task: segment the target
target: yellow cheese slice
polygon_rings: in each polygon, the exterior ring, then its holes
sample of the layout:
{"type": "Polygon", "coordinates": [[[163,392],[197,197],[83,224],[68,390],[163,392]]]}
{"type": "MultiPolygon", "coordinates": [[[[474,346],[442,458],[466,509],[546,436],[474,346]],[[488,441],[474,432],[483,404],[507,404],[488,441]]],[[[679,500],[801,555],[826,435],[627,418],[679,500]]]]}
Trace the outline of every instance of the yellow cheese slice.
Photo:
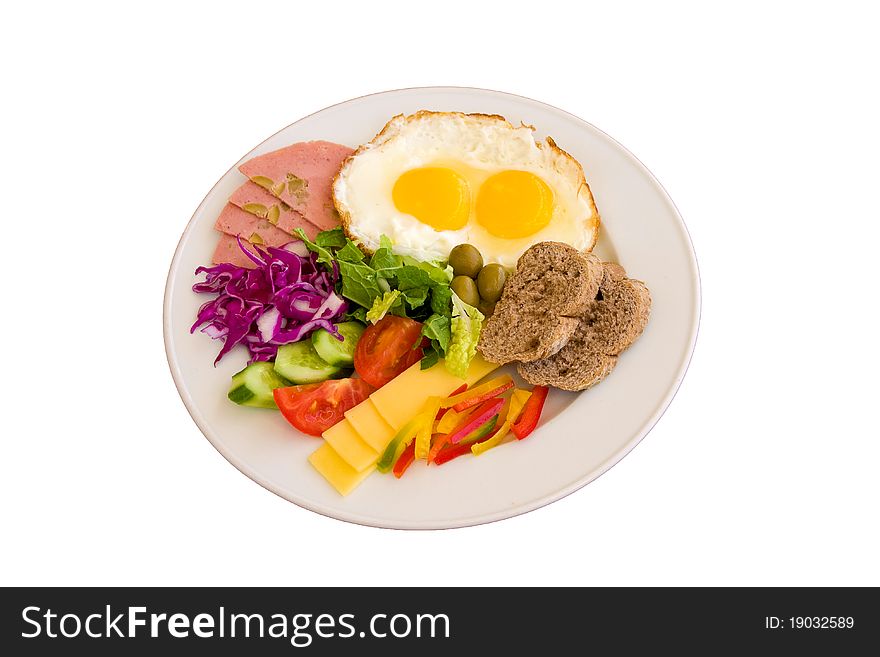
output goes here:
{"type": "Polygon", "coordinates": [[[325,443],[309,456],[309,461],[316,470],[343,496],[347,495],[363,481],[376,468],[374,466],[358,472],[342,459],[328,443],[325,443]]]}
{"type": "Polygon", "coordinates": [[[343,419],[335,425],[326,430],[322,435],[325,440],[342,459],[358,472],[362,471],[376,464],[379,454],[359,436],[347,419],[343,419]]]}
{"type": "Polygon", "coordinates": [[[394,429],[383,419],[369,398],[345,413],[346,418],[357,433],[372,449],[381,454],[395,434],[394,429]]]}
{"type": "Polygon", "coordinates": [[[429,396],[445,397],[464,383],[471,386],[500,366],[486,361],[478,355],[472,361],[465,380],[450,375],[442,362],[423,372],[417,363],[374,393],[366,400],[346,413],[346,419],[324,432],[325,443],[309,456],[309,462],[343,496],[347,495],[375,470],[376,461],[393,435],[421,409],[429,396]]]}
{"type": "Polygon", "coordinates": [[[380,414],[392,428],[396,432],[420,410],[429,396],[445,397],[466,382],[469,387],[500,366],[484,360],[478,353],[472,360],[465,379],[460,379],[449,373],[442,361],[427,370],[420,370],[420,363],[416,363],[370,396],[371,400],[380,414]]]}

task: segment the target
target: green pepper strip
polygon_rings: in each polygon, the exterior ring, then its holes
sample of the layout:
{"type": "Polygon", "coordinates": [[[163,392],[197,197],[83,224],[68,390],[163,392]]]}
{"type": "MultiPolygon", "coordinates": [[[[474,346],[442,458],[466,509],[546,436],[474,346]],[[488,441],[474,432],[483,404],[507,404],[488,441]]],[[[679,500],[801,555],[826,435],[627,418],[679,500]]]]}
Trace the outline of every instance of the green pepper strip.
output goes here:
{"type": "Polygon", "coordinates": [[[388,444],[377,463],[377,468],[379,472],[386,473],[390,471],[394,464],[403,452],[409,443],[414,439],[419,423],[419,416],[417,416],[404,425],[388,444]]]}

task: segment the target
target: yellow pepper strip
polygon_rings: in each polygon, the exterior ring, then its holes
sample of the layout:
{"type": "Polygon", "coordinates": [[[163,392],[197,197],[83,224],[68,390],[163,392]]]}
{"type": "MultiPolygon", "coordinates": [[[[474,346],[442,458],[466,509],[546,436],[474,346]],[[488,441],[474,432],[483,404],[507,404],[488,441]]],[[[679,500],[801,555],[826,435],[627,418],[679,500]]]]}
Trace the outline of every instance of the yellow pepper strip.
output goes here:
{"type": "Polygon", "coordinates": [[[493,448],[502,442],[510,431],[511,427],[521,414],[526,402],[531,395],[530,391],[516,389],[513,394],[510,400],[509,412],[500,429],[489,439],[482,442],[474,443],[471,447],[472,453],[477,456],[493,448]]]}
{"type": "Polygon", "coordinates": [[[506,421],[512,405],[513,403],[513,397],[511,397],[506,399],[499,413],[497,424],[496,426],[503,426],[503,423],[506,421]]]}
{"type": "Polygon", "coordinates": [[[532,391],[521,389],[515,389],[513,393],[513,397],[519,399],[521,404],[520,412],[532,394],[532,391]]]}
{"type": "MultiPolygon", "coordinates": [[[[451,432],[459,423],[463,418],[473,412],[476,409],[470,408],[459,413],[450,407],[443,416],[437,423],[434,429],[435,432],[445,434],[451,432]]],[[[509,409],[510,399],[506,399],[504,405],[499,413],[498,426],[506,420],[506,415],[509,409]]]]}
{"type": "Polygon", "coordinates": [[[426,460],[430,451],[432,432],[434,421],[440,407],[441,398],[432,396],[427,399],[424,409],[419,417],[419,428],[416,436],[415,449],[415,458],[426,460]]]}
{"type": "MultiPolygon", "coordinates": [[[[458,426],[460,420],[471,413],[474,409],[468,409],[459,413],[450,407],[436,425],[434,431],[438,433],[448,433],[458,426]]],[[[498,427],[504,422],[510,406],[510,399],[507,399],[499,415],[498,427]]],[[[527,391],[519,391],[525,393],[527,398],[531,393],[527,391]]]]}
{"type": "Polygon", "coordinates": [[[433,430],[437,433],[448,433],[456,427],[463,416],[468,414],[473,409],[469,409],[463,413],[459,413],[450,408],[437,423],[437,427],[433,430]]]}
{"type": "Polygon", "coordinates": [[[512,382],[510,375],[503,375],[464,392],[445,399],[441,401],[440,408],[450,408],[456,404],[460,403],[494,390],[512,382]]]}

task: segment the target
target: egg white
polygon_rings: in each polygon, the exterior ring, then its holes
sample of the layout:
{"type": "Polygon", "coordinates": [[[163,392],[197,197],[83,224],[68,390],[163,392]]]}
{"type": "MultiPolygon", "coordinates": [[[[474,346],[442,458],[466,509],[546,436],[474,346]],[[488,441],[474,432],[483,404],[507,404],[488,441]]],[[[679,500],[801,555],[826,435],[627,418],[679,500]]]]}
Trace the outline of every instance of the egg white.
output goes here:
{"type": "Polygon", "coordinates": [[[424,111],[407,117],[395,116],[372,141],[360,147],[343,165],[333,184],[334,201],[348,235],[369,251],[377,249],[383,233],[393,241],[396,252],[424,260],[445,260],[454,246],[468,242],[479,249],[485,261],[512,267],[520,255],[532,244],[549,240],[567,243],[580,250],[591,250],[598,236],[599,216],[580,164],[548,138],[546,142],[536,142],[531,126],[515,127],[502,117],[478,114],[445,113],[424,111]],[[504,170],[528,171],[544,180],[554,193],[552,218],[542,230],[522,238],[506,239],[493,236],[475,220],[474,205],[480,184],[490,176],[504,170]],[[470,189],[471,207],[468,223],[459,230],[438,230],[397,209],[392,198],[392,190],[397,179],[408,170],[427,166],[439,166],[453,169],[467,180],[470,189]]]}

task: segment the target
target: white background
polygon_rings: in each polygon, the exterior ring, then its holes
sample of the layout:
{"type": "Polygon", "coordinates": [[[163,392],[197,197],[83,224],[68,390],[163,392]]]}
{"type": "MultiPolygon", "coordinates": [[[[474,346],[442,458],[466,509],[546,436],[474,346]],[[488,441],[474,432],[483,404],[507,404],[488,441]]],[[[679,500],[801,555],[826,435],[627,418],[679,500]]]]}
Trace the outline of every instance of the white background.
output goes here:
{"type": "Polygon", "coordinates": [[[735,3],[721,10],[708,3],[278,2],[30,4],[5,8],[0,40],[4,254],[2,329],[5,359],[0,497],[0,584],[459,585],[878,585],[880,469],[877,300],[878,151],[880,147],[876,21],[855,3],[735,3]],[[688,376],[668,412],[640,446],[607,474],[572,496],[522,517],[471,529],[418,533],[364,528],[317,516],[270,494],[231,467],[199,433],[178,397],[164,357],[161,320],[164,280],[180,233],[204,194],[241,155],[278,129],[329,104],[375,91],[422,85],[481,86],[529,96],[571,111],[617,138],[650,168],[675,200],[690,230],[701,268],[704,300],[700,337],[688,376]]]}

